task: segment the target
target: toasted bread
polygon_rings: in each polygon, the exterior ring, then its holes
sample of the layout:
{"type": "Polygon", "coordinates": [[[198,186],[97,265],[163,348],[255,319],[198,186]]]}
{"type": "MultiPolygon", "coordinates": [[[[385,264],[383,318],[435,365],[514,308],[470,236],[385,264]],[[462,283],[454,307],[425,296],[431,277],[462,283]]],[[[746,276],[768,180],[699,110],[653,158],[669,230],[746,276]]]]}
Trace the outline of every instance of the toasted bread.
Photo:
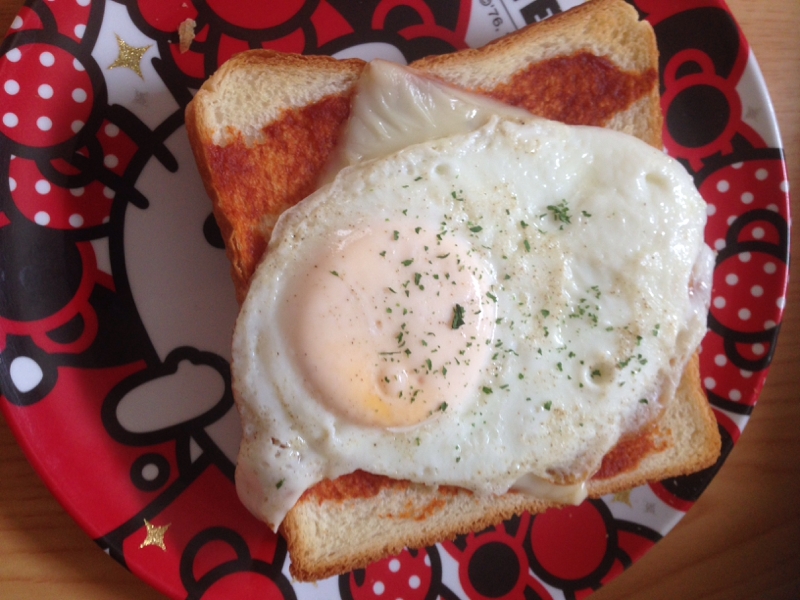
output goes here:
{"type": "MultiPolygon", "coordinates": [[[[349,114],[351,97],[364,62],[252,50],[232,58],[206,83],[186,111],[187,132],[226,244],[238,301],[244,301],[250,278],[266,249],[273,225],[281,213],[313,191],[349,114]]],[[[429,76],[527,109],[535,114],[573,124],[597,125],[629,133],[660,149],[662,120],[658,96],[657,51],[652,30],[623,0],[597,0],[510,35],[480,49],[422,59],[411,65],[429,76]]],[[[323,482],[306,492],[281,525],[292,560],[291,572],[298,580],[314,580],[360,567],[409,546],[420,547],[493,524],[523,511],[539,512],[556,504],[515,493],[489,499],[455,487],[434,488],[360,472],[323,482]]],[[[651,481],[693,472],[714,464],[721,448],[716,423],[703,393],[696,358],[688,365],[676,396],[658,422],[620,442],[588,484],[590,496],[597,497],[651,481]]]]}

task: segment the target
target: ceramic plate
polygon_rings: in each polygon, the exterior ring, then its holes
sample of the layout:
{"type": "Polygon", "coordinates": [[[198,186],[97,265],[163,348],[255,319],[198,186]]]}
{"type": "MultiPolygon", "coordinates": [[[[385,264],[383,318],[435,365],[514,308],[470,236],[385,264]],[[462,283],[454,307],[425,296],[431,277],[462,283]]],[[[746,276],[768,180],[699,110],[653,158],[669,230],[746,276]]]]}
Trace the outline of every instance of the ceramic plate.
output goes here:
{"type": "MultiPolygon", "coordinates": [[[[0,376],[3,412],[34,466],[67,510],[103,549],[141,578],[173,598],[366,598],[391,593],[400,598],[582,598],[624,571],[672,528],[708,484],[720,465],[690,477],[672,479],[559,511],[513,519],[493,529],[376,563],[369,568],[311,585],[291,582],[285,543],[250,516],[237,499],[232,481],[240,429],[231,393],[228,344],[237,309],[221,240],[190,152],[183,123],[183,109],[203,80],[232,54],[254,47],[408,62],[421,56],[476,45],[571,7],[568,1],[282,0],[34,0],[21,10],[0,50],[0,376]],[[176,29],[187,17],[196,20],[196,37],[187,52],[180,51],[176,29]]],[[[773,112],[755,59],[724,2],[711,0],[681,2],[640,0],[636,7],[653,25],[658,36],[666,150],[686,166],[708,203],[707,242],[718,252],[708,334],[702,345],[702,379],[717,417],[726,456],[745,425],[764,384],[784,309],[788,254],[788,183],[773,112]]]]}

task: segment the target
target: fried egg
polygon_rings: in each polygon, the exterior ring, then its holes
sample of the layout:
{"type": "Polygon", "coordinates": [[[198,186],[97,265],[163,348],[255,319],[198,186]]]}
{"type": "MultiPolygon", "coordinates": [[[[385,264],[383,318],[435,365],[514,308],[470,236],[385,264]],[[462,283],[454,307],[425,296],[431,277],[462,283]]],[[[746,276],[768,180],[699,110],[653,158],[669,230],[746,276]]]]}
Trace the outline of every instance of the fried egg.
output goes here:
{"type": "MultiPolygon", "coordinates": [[[[455,485],[483,494],[500,494],[534,481],[580,502],[582,483],[598,469],[603,457],[623,435],[655,419],[674,393],[684,367],[705,333],[711,253],[703,241],[706,207],[685,170],[668,156],[625,134],[592,127],[572,127],[512,111],[508,113],[462,95],[443,109],[465,124],[425,137],[416,125],[403,126],[412,141],[383,153],[339,154],[340,168],[328,183],[279,218],[264,259],[254,275],[234,331],[232,368],[234,389],[243,422],[243,438],[237,469],[237,489],[245,505],[275,530],[305,490],[321,480],[360,470],[431,485],[455,485]]],[[[423,88],[439,85],[387,67],[403,82],[395,96],[409,95],[418,110],[423,88]]],[[[425,110],[436,104],[428,93],[425,110]]]]}

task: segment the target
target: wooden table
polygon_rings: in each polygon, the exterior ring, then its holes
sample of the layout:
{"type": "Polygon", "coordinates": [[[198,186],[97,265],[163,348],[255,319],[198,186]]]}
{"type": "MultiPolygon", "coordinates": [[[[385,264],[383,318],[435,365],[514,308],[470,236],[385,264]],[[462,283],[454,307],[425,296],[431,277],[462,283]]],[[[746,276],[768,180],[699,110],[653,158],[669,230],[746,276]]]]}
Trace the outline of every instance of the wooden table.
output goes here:
{"type": "MultiPolygon", "coordinates": [[[[641,561],[593,597],[599,600],[616,600],[624,598],[729,600],[742,599],[788,600],[800,598],[800,352],[800,286],[800,255],[794,252],[788,308],[766,388],[746,430],[718,476],[682,522],[641,561]]],[[[0,418],[0,599],[150,600],[163,597],[103,553],[66,514],[24,458],[4,420],[0,418]]],[[[790,182],[800,187],[800,4],[796,0],[730,0],[729,4],[757,56],[773,100],[787,156],[790,182]]],[[[0,31],[5,32],[23,0],[0,0],[0,31]]],[[[795,191],[792,207],[794,216],[800,214],[800,191],[795,191]]]]}

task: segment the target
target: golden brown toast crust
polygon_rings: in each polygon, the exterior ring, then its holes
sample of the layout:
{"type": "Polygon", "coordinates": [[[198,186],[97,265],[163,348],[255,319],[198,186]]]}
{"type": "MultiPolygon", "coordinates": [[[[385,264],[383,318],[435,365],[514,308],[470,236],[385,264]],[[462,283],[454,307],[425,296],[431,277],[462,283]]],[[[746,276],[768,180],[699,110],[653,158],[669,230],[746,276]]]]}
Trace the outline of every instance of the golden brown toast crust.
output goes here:
{"type": "MultiPolygon", "coordinates": [[[[621,0],[596,0],[477,49],[425,58],[411,65],[428,75],[527,109],[533,113],[572,124],[598,125],[625,131],[660,149],[662,121],[659,100],[655,37],[648,25],[639,23],[635,11],[621,0]],[[622,40],[623,51],[609,57],[578,40],[596,40],[604,35],[636,38],[622,40]],[[539,44],[540,40],[568,39],[567,49],[547,54],[554,43],[539,44]],[[533,58],[519,68],[514,61],[528,52],[533,58]],[[622,34],[612,29],[626,19],[622,34]]],[[[354,82],[364,63],[346,60],[340,66],[354,75],[352,84],[303,106],[284,108],[262,128],[258,144],[233,129],[226,132],[221,144],[197,108],[223,79],[216,74],[187,110],[187,130],[226,245],[238,300],[244,300],[249,280],[266,249],[273,225],[281,213],[311,192],[348,116],[354,82]]],[[[282,527],[292,558],[291,572],[298,580],[314,580],[360,567],[408,546],[419,547],[494,524],[523,511],[540,512],[555,504],[513,493],[497,498],[482,498],[462,489],[446,487],[436,489],[360,472],[311,487],[287,516],[282,527]],[[352,517],[342,521],[345,528],[369,522],[398,530],[390,542],[363,531],[364,544],[327,555],[318,548],[318,536],[327,535],[336,541],[336,532],[319,532],[314,540],[305,533],[312,527],[328,527],[340,513],[352,517]]],[[[588,486],[593,497],[704,468],[716,462],[720,445],[715,419],[702,393],[695,356],[680,385],[698,427],[689,440],[676,440],[670,415],[643,431],[621,441],[609,454],[588,486]],[[683,442],[694,444],[698,451],[688,457],[681,454],[683,442]],[[677,467],[668,461],[677,452],[677,467]]],[[[304,57],[254,50],[234,57],[220,71],[248,70],[332,68],[328,57],[304,57]]]]}

